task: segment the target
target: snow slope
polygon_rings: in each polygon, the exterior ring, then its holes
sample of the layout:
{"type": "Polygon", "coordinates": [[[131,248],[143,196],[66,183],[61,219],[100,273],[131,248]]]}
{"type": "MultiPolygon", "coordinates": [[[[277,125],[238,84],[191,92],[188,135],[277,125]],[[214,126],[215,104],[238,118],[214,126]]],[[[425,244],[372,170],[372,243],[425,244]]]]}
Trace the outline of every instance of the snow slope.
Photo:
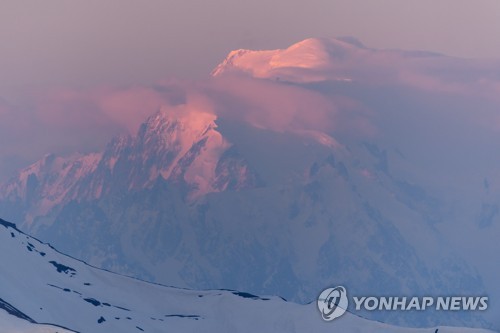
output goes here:
{"type": "MultiPolygon", "coordinates": [[[[323,322],[314,304],[302,305],[287,302],[278,297],[260,297],[241,292],[220,290],[202,291],[179,289],[146,283],[141,281],[94,268],[60,253],[49,246],[19,231],[13,224],[0,220],[0,260],[2,264],[0,279],[0,298],[11,305],[20,313],[34,321],[59,325],[84,333],[115,332],[243,332],[322,332],[326,330],[346,332],[400,332],[405,333],[432,332],[436,329],[418,329],[400,328],[366,320],[348,313],[340,319],[330,323],[323,322]]],[[[69,331],[49,326],[38,326],[0,310],[0,326],[3,332],[63,333],[69,331]]],[[[438,332],[465,332],[487,333],[487,330],[449,328],[441,327],[438,332]]]]}
{"type": "Polygon", "coordinates": [[[3,333],[67,333],[74,332],[69,330],[51,325],[36,324],[9,314],[5,310],[0,310],[0,328],[3,333]]]}

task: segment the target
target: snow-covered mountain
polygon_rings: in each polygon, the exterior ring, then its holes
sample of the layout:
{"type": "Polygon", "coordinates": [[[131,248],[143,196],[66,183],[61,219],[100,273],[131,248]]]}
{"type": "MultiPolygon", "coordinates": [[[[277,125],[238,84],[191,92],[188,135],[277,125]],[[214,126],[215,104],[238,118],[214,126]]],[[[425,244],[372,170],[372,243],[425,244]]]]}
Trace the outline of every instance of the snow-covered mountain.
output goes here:
{"type": "Polygon", "coordinates": [[[58,252],[53,248],[19,231],[13,224],[0,219],[0,259],[2,266],[0,277],[0,327],[2,332],[17,333],[63,333],[76,331],[81,333],[118,332],[124,333],[133,332],[242,332],[321,332],[328,330],[347,332],[392,332],[413,333],[433,331],[437,329],[441,332],[486,333],[491,331],[475,329],[441,327],[437,328],[417,329],[400,328],[367,320],[348,313],[333,322],[323,322],[314,304],[302,305],[287,302],[277,296],[261,297],[242,292],[223,290],[200,291],[174,288],[148,283],[94,268],[58,252]]]}
{"type": "Polygon", "coordinates": [[[66,157],[47,155],[41,160],[21,171],[17,177],[1,186],[0,200],[6,203],[4,208],[8,211],[24,210],[24,216],[18,220],[30,224],[38,217],[47,215],[52,210],[74,201],[79,202],[100,199],[103,195],[150,188],[160,177],[185,187],[187,197],[191,199],[213,192],[254,186],[257,180],[243,160],[230,150],[231,144],[216,130],[215,115],[201,111],[194,111],[172,114],[168,111],[161,110],[147,119],[135,136],[120,136],[113,139],[102,153],[77,154],[66,157]]]}
{"type": "MultiPolygon", "coordinates": [[[[470,118],[465,111],[474,106],[475,115],[488,115],[492,104],[459,94],[442,99],[440,88],[452,79],[456,90],[469,79],[476,80],[474,75],[459,76],[454,72],[461,62],[437,55],[414,52],[372,50],[351,39],[309,39],[283,50],[261,51],[235,51],[215,69],[213,78],[196,92],[211,103],[166,106],[146,119],[135,134],[118,136],[99,152],[66,156],[49,155],[21,171],[0,188],[0,214],[66,253],[106,269],[165,284],[196,289],[236,289],[258,294],[279,295],[301,303],[311,302],[325,286],[342,284],[359,294],[398,295],[487,294],[493,284],[485,284],[485,276],[495,276],[495,271],[478,271],[475,248],[478,244],[474,228],[478,215],[491,238],[496,230],[496,194],[495,170],[498,160],[494,153],[496,132],[484,129],[479,117],[470,118]],[[467,234],[467,250],[453,243],[467,234]],[[421,90],[420,82],[433,82],[433,91],[421,90]],[[488,196],[483,185],[488,178],[488,196]],[[477,161],[492,161],[487,166],[477,161]]],[[[364,313],[370,318],[405,325],[428,326],[443,324],[487,327],[483,317],[476,313],[382,313],[364,313]]]]}
{"type": "Polygon", "coordinates": [[[241,49],[230,52],[226,59],[213,70],[212,75],[216,77],[231,74],[244,73],[256,78],[261,78],[300,83],[320,82],[327,80],[348,82],[359,81],[366,81],[370,74],[376,74],[378,80],[384,79],[394,74],[394,70],[404,63],[407,68],[409,64],[423,62],[427,58],[438,59],[441,55],[428,52],[413,52],[394,50],[379,50],[367,48],[360,42],[354,38],[308,38],[285,49],[269,50],[253,50],[241,49]]]}
{"type": "MultiPolygon", "coordinates": [[[[338,281],[361,293],[396,294],[481,293],[485,290],[479,275],[460,258],[432,226],[441,219],[438,201],[416,185],[390,174],[390,164],[400,158],[368,143],[337,148],[294,133],[276,133],[246,126],[227,131],[225,125],[217,130],[213,118],[194,129],[184,122],[175,122],[161,111],[147,120],[134,137],[120,137],[113,140],[102,153],[68,158],[50,156],[21,172],[22,176],[7,184],[3,191],[5,207],[27,207],[27,217],[39,215],[24,226],[74,256],[111,270],[166,284],[194,288],[226,288],[246,290],[255,293],[276,294],[307,303],[325,286],[338,281]],[[50,193],[62,193],[47,211],[31,211],[30,207],[43,207],[50,193]]],[[[397,316],[393,313],[386,313],[377,318],[401,324],[428,325],[439,323],[481,325],[471,314],[443,314],[397,316]]]]}
{"type": "MultiPolygon", "coordinates": [[[[357,58],[365,56],[365,52],[371,52],[359,44],[354,44],[338,39],[326,39],[310,38],[295,44],[285,49],[257,51],[243,49],[232,51],[223,62],[216,67],[212,73],[213,76],[218,76],[233,72],[241,71],[249,73],[255,77],[262,78],[280,78],[302,82],[307,81],[321,81],[326,79],[337,65],[337,61],[344,61],[355,62],[357,58]],[[300,72],[296,71],[301,68],[300,72]]],[[[342,79],[342,75],[337,78],[342,79]]],[[[336,75],[340,75],[337,71],[336,75]]]]}
{"type": "Polygon", "coordinates": [[[0,326],[4,332],[15,333],[66,333],[75,332],[69,330],[52,325],[37,324],[17,317],[8,313],[2,309],[0,309],[0,326]]]}
{"type": "Polygon", "coordinates": [[[3,188],[2,200],[8,200],[11,198],[23,198],[22,206],[29,210],[26,216],[26,221],[31,222],[34,216],[38,216],[46,214],[56,205],[78,198],[78,192],[75,188],[77,182],[88,174],[94,171],[100,158],[100,154],[93,154],[85,155],[77,154],[67,157],[62,157],[49,154],[41,160],[21,171],[18,177],[7,184],[3,188]]]}

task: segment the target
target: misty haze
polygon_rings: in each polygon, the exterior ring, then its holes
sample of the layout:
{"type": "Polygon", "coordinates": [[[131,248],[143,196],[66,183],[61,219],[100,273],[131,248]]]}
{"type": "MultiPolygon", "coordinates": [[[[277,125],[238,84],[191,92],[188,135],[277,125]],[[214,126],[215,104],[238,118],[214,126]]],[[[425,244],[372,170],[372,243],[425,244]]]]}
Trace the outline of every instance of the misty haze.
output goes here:
{"type": "Polygon", "coordinates": [[[210,6],[195,1],[179,2],[93,1],[71,4],[57,0],[21,3],[8,0],[0,5],[0,261],[0,332],[324,332],[494,332],[499,330],[500,268],[493,257],[500,249],[500,50],[487,33],[499,28],[500,5],[494,1],[401,4],[397,1],[331,1],[295,2],[275,1],[262,11],[263,2],[235,4],[218,0],[210,6]],[[461,12],[446,12],[454,4],[461,12]],[[474,31],[478,39],[467,38],[474,31]]]}

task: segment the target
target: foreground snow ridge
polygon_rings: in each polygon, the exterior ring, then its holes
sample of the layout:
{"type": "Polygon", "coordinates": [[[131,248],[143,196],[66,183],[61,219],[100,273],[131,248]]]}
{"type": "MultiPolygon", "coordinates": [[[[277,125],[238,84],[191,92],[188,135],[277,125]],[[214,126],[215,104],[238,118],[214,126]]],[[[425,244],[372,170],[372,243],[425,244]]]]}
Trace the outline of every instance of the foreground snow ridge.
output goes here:
{"type": "MultiPolygon", "coordinates": [[[[420,329],[401,328],[367,320],[348,313],[333,322],[324,323],[314,304],[301,305],[285,301],[278,297],[260,297],[245,293],[227,290],[200,291],[181,289],[152,284],[95,268],[58,252],[50,246],[19,231],[15,225],[0,219],[0,260],[2,264],[2,273],[0,277],[0,322],[1,332],[65,333],[74,331],[92,333],[107,332],[267,332],[400,332],[434,332],[438,328],[420,329]]],[[[487,330],[443,327],[438,329],[439,333],[454,332],[492,332],[487,330]]]]}
{"type": "Polygon", "coordinates": [[[50,325],[38,324],[32,323],[28,321],[9,314],[5,310],[0,310],[0,328],[1,332],[10,333],[66,333],[75,332],[69,330],[54,326],[50,325]]]}

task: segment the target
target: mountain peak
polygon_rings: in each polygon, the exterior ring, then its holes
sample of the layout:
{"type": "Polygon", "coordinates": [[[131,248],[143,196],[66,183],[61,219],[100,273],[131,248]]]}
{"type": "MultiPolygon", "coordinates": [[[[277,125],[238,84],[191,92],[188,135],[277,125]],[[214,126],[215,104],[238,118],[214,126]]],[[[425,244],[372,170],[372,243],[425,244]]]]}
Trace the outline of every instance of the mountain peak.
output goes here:
{"type": "Polygon", "coordinates": [[[181,106],[174,108],[163,107],[144,121],[136,135],[120,135],[111,140],[102,152],[84,155],[79,154],[63,157],[50,154],[28,167],[20,171],[18,175],[0,186],[0,200],[4,200],[14,207],[16,202],[23,207],[27,207],[25,222],[30,225],[37,216],[47,214],[55,207],[72,201],[93,200],[110,193],[152,188],[160,177],[181,185],[190,199],[194,199],[209,193],[253,186],[257,179],[246,165],[243,158],[225,152],[233,145],[217,130],[216,115],[202,108],[181,106]]]}
{"type": "Polygon", "coordinates": [[[281,78],[293,81],[314,81],[324,79],[324,73],[332,70],[336,65],[349,59],[356,59],[358,55],[367,51],[363,44],[354,38],[343,37],[341,38],[308,38],[292,45],[285,49],[265,50],[252,50],[242,49],[231,51],[223,62],[216,67],[212,73],[213,76],[219,76],[226,73],[246,73],[258,78],[281,78]]]}

